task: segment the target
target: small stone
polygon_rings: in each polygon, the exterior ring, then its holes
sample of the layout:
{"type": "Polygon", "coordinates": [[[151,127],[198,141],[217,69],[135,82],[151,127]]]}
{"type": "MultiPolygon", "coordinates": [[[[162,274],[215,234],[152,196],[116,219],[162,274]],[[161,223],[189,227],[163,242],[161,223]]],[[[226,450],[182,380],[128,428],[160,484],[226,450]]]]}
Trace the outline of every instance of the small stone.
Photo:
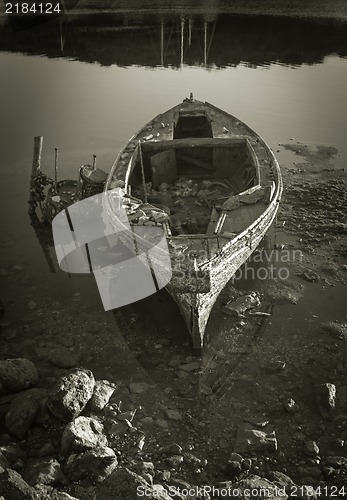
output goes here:
{"type": "Polygon", "coordinates": [[[181,413],[176,410],[171,409],[167,409],[165,412],[168,419],[169,418],[170,420],[179,421],[182,419],[181,413]]]}
{"type": "Polygon", "coordinates": [[[328,456],[326,460],[327,465],[331,466],[335,468],[338,468],[347,466],[347,459],[346,457],[336,456],[328,456]]]}
{"type": "Polygon", "coordinates": [[[336,386],[331,383],[320,384],[316,385],[315,390],[317,403],[323,417],[329,417],[330,413],[335,409],[336,405],[336,386]]]}
{"type": "Polygon", "coordinates": [[[36,385],[38,382],[38,373],[34,364],[26,358],[18,358],[14,359],[0,360],[0,394],[8,394],[15,393],[36,385]]]}
{"type": "Polygon", "coordinates": [[[182,450],[182,447],[179,445],[175,443],[172,444],[159,449],[158,453],[162,455],[177,455],[181,454],[182,450]]]}
{"type": "Polygon", "coordinates": [[[238,477],[241,473],[242,467],[241,469],[241,464],[239,461],[235,461],[229,460],[227,464],[226,470],[227,474],[231,476],[233,478],[238,477]]]}
{"type": "Polygon", "coordinates": [[[30,309],[28,310],[32,310],[36,309],[37,305],[35,301],[31,300],[27,302],[27,307],[30,309]]]}
{"type": "Polygon", "coordinates": [[[318,454],[319,456],[319,448],[316,442],[314,441],[306,441],[304,444],[303,451],[305,455],[311,457],[316,457],[318,454]]]}
{"type": "Polygon", "coordinates": [[[184,457],[181,455],[173,455],[171,456],[166,458],[166,463],[171,467],[175,469],[179,467],[183,462],[184,461],[184,457]]]}
{"type": "Polygon", "coordinates": [[[148,383],[144,382],[134,382],[129,384],[129,389],[131,394],[142,394],[147,391],[150,387],[150,385],[148,383]]]}
{"type": "Polygon", "coordinates": [[[229,460],[231,461],[235,461],[241,463],[242,463],[244,459],[243,458],[240,454],[234,452],[232,453],[231,454],[229,460]]]}
{"type": "Polygon", "coordinates": [[[199,369],[200,368],[200,364],[198,361],[194,361],[196,362],[187,363],[180,366],[179,369],[189,373],[193,371],[195,371],[199,369]]]}
{"type": "Polygon", "coordinates": [[[70,368],[74,367],[78,364],[80,359],[80,355],[71,351],[67,347],[59,346],[54,349],[48,353],[47,358],[51,363],[59,367],[64,368],[70,368]]]}
{"type": "Polygon", "coordinates": [[[296,402],[292,399],[290,397],[284,404],[285,410],[290,414],[296,413],[299,409],[299,407],[296,402]]]}

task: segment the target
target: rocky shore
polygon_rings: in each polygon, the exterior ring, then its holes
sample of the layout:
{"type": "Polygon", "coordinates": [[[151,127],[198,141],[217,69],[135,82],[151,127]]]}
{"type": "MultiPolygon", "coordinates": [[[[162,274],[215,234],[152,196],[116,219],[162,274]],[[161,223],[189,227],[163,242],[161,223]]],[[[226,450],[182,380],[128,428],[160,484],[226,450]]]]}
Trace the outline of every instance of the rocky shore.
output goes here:
{"type": "MultiPolygon", "coordinates": [[[[124,325],[119,317],[120,332],[112,314],[105,314],[98,305],[96,291],[84,282],[73,281],[68,291],[71,301],[66,302],[66,282],[56,276],[54,288],[50,283],[39,283],[25,264],[12,262],[8,250],[12,242],[0,242],[7,256],[0,271],[0,278],[6,292],[3,296],[2,326],[0,340],[0,499],[62,499],[211,498],[297,498],[342,499],[346,497],[347,471],[347,405],[346,313],[344,300],[347,264],[347,235],[344,217],[346,201],[346,172],[336,165],[337,151],[332,148],[309,146],[293,140],[277,148],[285,185],[278,221],[274,253],[275,275],[270,279],[258,279],[232,283],[225,289],[211,319],[209,339],[201,358],[194,356],[176,310],[165,307],[165,297],[161,293],[125,312],[124,325]],[[290,273],[284,280],[277,275],[281,265],[290,273]]],[[[253,255],[252,269],[259,269],[264,263],[261,253],[253,255]]]]}

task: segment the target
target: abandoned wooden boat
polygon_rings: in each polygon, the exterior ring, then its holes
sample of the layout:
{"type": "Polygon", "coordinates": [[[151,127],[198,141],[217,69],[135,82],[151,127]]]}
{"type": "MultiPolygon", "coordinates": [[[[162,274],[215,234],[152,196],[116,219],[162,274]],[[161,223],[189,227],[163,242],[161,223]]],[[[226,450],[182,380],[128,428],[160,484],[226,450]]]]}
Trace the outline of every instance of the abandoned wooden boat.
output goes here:
{"type": "MultiPolygon", "coordinates": [[[[130,139],[121,151],[113,165],[105,185],[105,191],[110,193],[116,188],[121,188],[130,223],[134,229],[138,226],[160,226],[164,231],[169,248],[172,270],[172,277],[166,288],[181,310],[191,335],[194,348],[203,348],[204,335],[209,315],[218,296],[225,285],[256,248],[273,222],[277,212],[282,191],[282,181],[278,162],[267,144],[243,122],[209,103],[195,100],[192,95],[180,104],[154,118],[130,139]]],[[[119,224],[112,196],[107,196],[107,210],[115,225],[119,224]]]]}

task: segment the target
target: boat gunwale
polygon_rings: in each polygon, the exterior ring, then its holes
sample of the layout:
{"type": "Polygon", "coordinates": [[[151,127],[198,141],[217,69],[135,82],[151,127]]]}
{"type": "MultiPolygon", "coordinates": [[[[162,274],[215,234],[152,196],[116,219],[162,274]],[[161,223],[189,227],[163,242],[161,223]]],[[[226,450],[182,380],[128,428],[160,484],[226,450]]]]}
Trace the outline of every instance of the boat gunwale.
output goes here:
{"type": "MultiPolygon", "coordinates": [[[[203,104],[210,107],[243,125],[250,134],[265,150],[270,158],[268,157],[269,165],[275,175],[275,191],[269,204],[259,217],[243,231],[228,241],[224,243],[208,261],[201,264],[202,268],[218,257],[220,253],[228,250],[231,246],[235,245],[246,236],[250,233],[273,211],[272,221],[276,214],[277,210],[275,210],[276,205],[278,206],[283,190],[283,181],[278,162],[273,152],[266,142],[252,129],[246,123],[227,112],[217,107],[206,101],[198,101],[203,104]]],[[[183,104],[181,103],[160,114],[159,114],[147,123],[135,133],[131,137],[122,148],[116,158],[111,168],[110,172],[106,181],[104,191],[106,202],[107,211],[113,220],[115,216],[106,193],[110,190],[109,186],[113,179],[116,167],[120,161],[121,157],[131,142],[150,126],[150,124],[160,119],[160,117],[180,107],[183,104]]],[[[186,234],[188,235],[167,236],[168,241],[185,237],[189,238],[195,235],[186,234]]],[[[205,238],[212,240],[222,238],[224,236],[216,234],[205,238]]],[[[233,137],[243,137],[247,141],[248,137],[243,135],[233,137]]],[[[145,245],[148,243],[144,239],[143,244],[145,245]]],[[[257,155],[252,146],[255,157],[257,155]]],[[[128,167],[133,162],[129,161],[128,167]]],[[[225,139],[232,139],[231,136],[225,139]]],[[[128,173],[129,167],[125,172],[128,173]]],[[[223,138],[214,138],[218,140],[223,138]]],[[[158,141],[149,141],[154,143],[158,141]]],[[[258,184],[260,179],[258,176],[258,184]]],[[[124,226],[124,229],[129,229],[124,226]]]]}

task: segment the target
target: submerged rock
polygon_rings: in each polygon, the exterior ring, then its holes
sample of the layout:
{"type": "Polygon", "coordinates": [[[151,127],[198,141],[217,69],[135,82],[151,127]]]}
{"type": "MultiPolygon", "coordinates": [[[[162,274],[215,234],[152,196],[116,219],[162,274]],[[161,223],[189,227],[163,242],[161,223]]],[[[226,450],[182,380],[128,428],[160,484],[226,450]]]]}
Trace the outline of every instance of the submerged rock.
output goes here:
{"type": "Polygon", "coordinates": [[[19,358],[15,359],[0,360],[0,394],[9,394],[19,392],[36,385],[39,379],[37,370],[34,364],[30,360],[23,358],[19,358]]]}
{"type": "Polygon", "coordinates": [[[61,420],[66,421],[70,421],[77,417],[81,413],[92,396],[95,383],[94,377],[91,371],[85,369],[77,368],[74,371],[60,379],[48,399],[47,405],[52,414],[61,420]]]}

